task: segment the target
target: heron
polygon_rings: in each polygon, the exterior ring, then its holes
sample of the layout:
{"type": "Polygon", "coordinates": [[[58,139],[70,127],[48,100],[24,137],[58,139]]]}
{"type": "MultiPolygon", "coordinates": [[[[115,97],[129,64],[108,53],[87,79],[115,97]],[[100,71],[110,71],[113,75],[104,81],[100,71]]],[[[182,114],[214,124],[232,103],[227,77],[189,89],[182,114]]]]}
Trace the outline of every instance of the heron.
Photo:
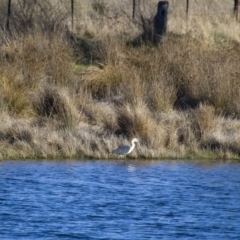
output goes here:
{"type": "Polygon", "coordinates": [[[132,145],[131,146],[127,145],[124,145],[120,146],[116,149],[112,151],[113,154],[122,155],[126,155],[132,152],[135,147],[135,143],[138,142],[139,142],[137,138],[133,138],[131,142],[132,145]]]}

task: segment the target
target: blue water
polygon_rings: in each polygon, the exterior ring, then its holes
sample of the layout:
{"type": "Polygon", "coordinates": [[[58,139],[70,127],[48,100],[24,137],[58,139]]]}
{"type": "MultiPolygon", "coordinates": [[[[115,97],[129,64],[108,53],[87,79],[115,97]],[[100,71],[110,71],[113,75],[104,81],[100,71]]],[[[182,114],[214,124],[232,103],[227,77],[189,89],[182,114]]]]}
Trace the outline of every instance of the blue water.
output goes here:
{"type": "Polygon", "coordinates": [[[132,239],[172,239],[218,239],[240,239],[240,164],[198,164],[186,162],[150,162],[146,163],[138,162],[116,162],[93,161],[89,162],[75,161],[35,161],[27,162],[0,162],[0,239],[32,239],[132,239]]]}

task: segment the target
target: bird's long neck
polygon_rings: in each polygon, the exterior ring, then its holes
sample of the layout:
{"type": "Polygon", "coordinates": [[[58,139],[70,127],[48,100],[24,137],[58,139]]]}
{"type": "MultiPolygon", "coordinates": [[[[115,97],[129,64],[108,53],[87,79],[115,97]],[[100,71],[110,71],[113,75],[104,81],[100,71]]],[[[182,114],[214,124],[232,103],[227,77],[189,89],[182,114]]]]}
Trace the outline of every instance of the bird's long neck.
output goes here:
{"type": "Polygon", "coordinates": [[[132,142],[132,145],[130,149],[129,148],[129,152],[130,154],[131,150],[132,152],[135,147],[135,142],[132,142]]]}

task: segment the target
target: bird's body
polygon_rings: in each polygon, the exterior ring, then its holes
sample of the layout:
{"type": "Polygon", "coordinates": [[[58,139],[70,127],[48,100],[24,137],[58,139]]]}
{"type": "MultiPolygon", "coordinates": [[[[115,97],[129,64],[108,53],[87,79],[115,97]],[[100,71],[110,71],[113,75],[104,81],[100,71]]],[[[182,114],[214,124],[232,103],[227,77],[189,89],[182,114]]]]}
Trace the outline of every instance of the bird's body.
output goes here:
{"type": "Polygon", "coordinates": [[[132,152],[135,147],[135,142],[138,142],[138,139],[136,138],[134,138],[131,143],[132,143],[132,146],[126,145],[119,146],[118,148],[112,151],[112,153],[119,155],[126,155],[132,152]]]}

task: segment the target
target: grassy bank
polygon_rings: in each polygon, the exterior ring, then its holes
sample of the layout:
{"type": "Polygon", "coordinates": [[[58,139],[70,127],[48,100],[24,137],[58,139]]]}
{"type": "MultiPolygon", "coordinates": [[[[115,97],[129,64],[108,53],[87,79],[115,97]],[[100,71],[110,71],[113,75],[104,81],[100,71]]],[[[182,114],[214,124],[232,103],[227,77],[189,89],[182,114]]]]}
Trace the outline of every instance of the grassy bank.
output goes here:
{"type": "MultiPolygon", "coordinates": [[[[13,9],[10,32],[3,28],[0,33],[0,159],[37,158],[113,158],[111,150],[134,137],[141,139],[139,145],[130,157],[135,158],[204,158],[240,159],[240,23],[236,22],[222,1],[210,1],[207,9],[199,9],[200,5],[192,6],[188,21],[183,16],[184,8],[180,0],[173,9],[170,0],[168,36],[159,46],[153,46],[146,36],[150,32],[141,19],[151,22],[156,8],[156,1],[149,1],[147,5],[141,5],[133,22],[131,18],[131,1],[76,1],[74,30],[70,30],[69,6],[59,1],[47,1],[34,5],[18,0],[27,6],[13,5],[13,9]],[[202,12],[211,11],[211,16],[202,12]]],[[[6,6],[1,2],[0,10],[2,22],[4,22],[6,6]]]]}

